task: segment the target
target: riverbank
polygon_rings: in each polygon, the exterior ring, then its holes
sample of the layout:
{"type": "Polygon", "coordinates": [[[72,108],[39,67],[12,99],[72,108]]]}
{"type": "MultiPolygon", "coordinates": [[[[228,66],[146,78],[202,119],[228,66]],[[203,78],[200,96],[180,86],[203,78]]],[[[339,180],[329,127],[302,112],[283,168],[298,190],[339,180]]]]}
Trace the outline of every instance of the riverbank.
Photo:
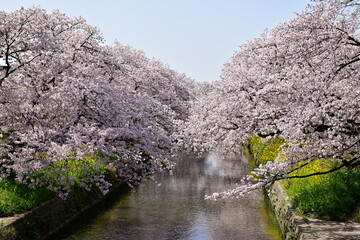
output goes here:
{"type": "Polygon", "coordinates": [[[104,196],[97,188],[90,191],[80,188],[73,190],[65,201],[58,197],[52,199],[43,203],[32,210],[22,214],[12,217],[0,218],[0,239],[15,240],[45,239],[58,231],[81,214],[103,201],[116,191],[127,191],[128,187],[126,184],[117,184],[104,196]]]}
{"type": "Polygon", "coordinates": [[[316,219],[302,217],[292,208],[284,191],[280,183],[276,181],[272,186],[268,192],[269,197],[279,223],[282,235],[285,240],[308,240],[317,239],[356,240],[360,238],[360,223],[327,221],[316,219]]]}
{"type": "MultiPolygon", "coordinates": [[[[299,214],[291,204],[290,199],[287,195],[281,183],[276,181],[267,191],[270,201],[280,226],[281,234],[285,240],[294,240],[299,239],[303,240],[308,239],[360,239],[360,224],[353,222],[347,222],[327,221],[303,216],[299,214]]],[[[249,141],[249,144],[244,146],[245,151],[251,165],[256,166],[259,164],[263,164],[267,161],[275,158],[279,152],[279,146],[284,142],[280,139],[275,139],[267,142],[263,142],[257,138],[254,138],[249,141]]]]}

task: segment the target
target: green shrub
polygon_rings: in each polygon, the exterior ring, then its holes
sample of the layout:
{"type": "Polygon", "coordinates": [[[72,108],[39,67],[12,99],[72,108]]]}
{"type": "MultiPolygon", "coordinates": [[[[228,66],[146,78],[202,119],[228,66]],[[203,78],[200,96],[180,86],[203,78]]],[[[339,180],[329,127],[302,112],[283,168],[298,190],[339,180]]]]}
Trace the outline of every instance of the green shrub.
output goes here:
{"type": "Polygon", "coordinates": [[[268,161],[274,161],[279,153],[281,152],[281,146],[285,141],[280,138],[276,138],[266,139],[259,137],[254,137],[256,136],[249,138],[247,150],[248,151],[248,155],[251,155],[253,162],[255,165],[264,164],[268,161]]]}
{"type": "MultiPolygon", "coordinates": [[[[292,179],[285,182],[284,186],[292,204],[298,211],[308,216],[328,220],[345,221],[353,213],[360,198],[360,168],[350,170],[338,171],[324,175],[319,175],[306,178],[296,179],[292,179]]],[[[321,171],[327,170],[334,167],[334,163],[328,162],[324,160],[317,160],[297,172],[296,175],[303,175],[312,173],[320,170],[321,171]]]]}
{"type": "Polygon", "coordinates": [[[88,155],[81,159],[76,159],[75,156],[70,156],[64,161],[54,162],[47,167],[34,174],[34,179],[40,179],[40,182],[51,183],[55,187],[60,189],[67,186],[74,186],[76,185],[81,186],[84,180],[85,179],[89,179],[93,177],[101,175],[105,175],[107,171],[106,164],[103,162],[98,160],[98,156],[92,156],[88,155]]]}
{"type": "Polygon", "coordinates": [[[351,220],[355,222],[360,223],[360,208],[358,208],[355,214],[351,220]]]}
{"type": "MultiPolygon", "coordinates": [[[[360,200],[360,167],[350,170],[345,168],[341,170],[328,174],[322,175],[318,175],[306,178],[298,178],[283,180],[282,183],[285,188],[286,193],[289,197],[293,207],[306,216],[329,220],[345,221],[351,216],[360,200]]],[[[250,156],[251,160],[254,165],[264,164],[268,161],[273,161],[281,151],[281,146],[286,142],[280,138],[270,139],[270,140],[259,137],[251,137],[247,143],[246,150],[250,156]]],[[[307,175],[316,172],[332,169],[339,163],[329,160],[323,159],[315,161],[292,174],[295,175],[307,175]]],[[[360,217],[355,216],[354,220],[359,222],[360,217]]]]}

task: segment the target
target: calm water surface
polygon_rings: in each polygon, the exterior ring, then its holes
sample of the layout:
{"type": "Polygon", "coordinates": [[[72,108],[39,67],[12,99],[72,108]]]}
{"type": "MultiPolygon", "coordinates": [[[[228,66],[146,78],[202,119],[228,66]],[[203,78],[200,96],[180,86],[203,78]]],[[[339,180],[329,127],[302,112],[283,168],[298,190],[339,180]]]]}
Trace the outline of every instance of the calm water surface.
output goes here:
{"type": "Polygon", "coordinates": [[[150,182],[136,191],[129,191],[113,198],[104,203],[103,206],[83,216],[59,235],[50,239],[77,240],[110,240],[123,239],[146,240],[169,239],[189,239],[198,240],[217,239],[221,240],[232,239],[256,240],[275,239],[281,239],[275,225],[267,204],[261,192],[255,192],[242,198],[213,201],[204,201],[204,195],[231,188],[237,182],[237,178],[244,175],[249,171],[249,167],[243,157],[220,161],[216,157],[210,156],[204,159],[197,159],[189,157],[185,157],[178,163],[173,175],[157,176],[158,183],[150,182]]]}

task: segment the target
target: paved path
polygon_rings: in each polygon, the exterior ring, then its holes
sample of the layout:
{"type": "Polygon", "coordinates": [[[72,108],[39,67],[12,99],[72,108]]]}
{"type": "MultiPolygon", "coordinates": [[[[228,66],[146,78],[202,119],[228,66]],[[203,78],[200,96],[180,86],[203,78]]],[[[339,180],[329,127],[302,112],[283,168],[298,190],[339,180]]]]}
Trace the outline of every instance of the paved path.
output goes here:
{"type": "Polygon", "coordinates": [[[302,233],[300,240],[323,240],[327,239],[332,240],[360,240],[360,224],[356,223],[337,222],[331,221],[326,221],[315,219],[309,219],[309,223],[304,223],[298,224],[299,231],[302,233]]]}

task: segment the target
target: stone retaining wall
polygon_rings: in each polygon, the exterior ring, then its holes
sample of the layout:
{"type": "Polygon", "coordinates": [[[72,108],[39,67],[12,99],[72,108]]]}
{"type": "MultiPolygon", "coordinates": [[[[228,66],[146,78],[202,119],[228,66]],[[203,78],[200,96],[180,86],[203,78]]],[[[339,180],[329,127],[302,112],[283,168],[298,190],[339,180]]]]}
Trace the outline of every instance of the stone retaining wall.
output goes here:
{"type": "Polygon", "coordinates": [[[327,239],[340,240],[360,240],[360,224],[349,222],[339,222],[319,220],[320,219],[303,218],[296,214],[296,211],[292,208],[284,191],[279,182],[275,182],[270,189],[268,194],[276,216],[279,223],[282,235],[285,240],[323,240],[327,239]]]}

